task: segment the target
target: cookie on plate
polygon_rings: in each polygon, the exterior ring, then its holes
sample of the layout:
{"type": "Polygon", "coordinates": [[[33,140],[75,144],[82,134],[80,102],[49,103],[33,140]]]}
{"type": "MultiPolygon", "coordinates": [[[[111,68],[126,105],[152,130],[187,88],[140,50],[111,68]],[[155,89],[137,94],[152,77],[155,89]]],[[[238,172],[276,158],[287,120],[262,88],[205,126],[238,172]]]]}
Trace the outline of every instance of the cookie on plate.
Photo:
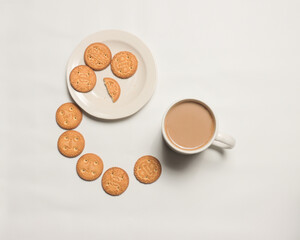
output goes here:
{"type": "Polygon", "coordinates": [[[79,65],[72,70],[69,77],[71,85],[76,91],[83,92],[88,92],[92,90],[95,86],[97,81],[95,72],[89,67],[84,65],[79,65]]]}
{"type": "Polygon", "coordinates": [[[95,154],[91,153],[87,153],[80,157],[77,162],[76,169],[79,176],[83,179],[88,181],[92,181],[98,178],[102,174],[103,168],[103,162],[101,158],[95,154]]]}
{"type": "Polygon", "coordinates": [[[160,177],[161,173],[162,170],[161,165],[158,159],[152,156],[148,155],[147,155],[138,159],[134,167],[134,174],[138,181],[149,184],[154,182],[160,177]]]}
{"type": "Polygon", "coordinates": [[[122,169],[118,167],[113,167],[109,169],[103,174],[102,181],[102,186],[105,192],[113,196],[116,196],[122,194],[127,188],[129,184],[129,179],[128,175],[125,170],[122,169]]]}
{"type": "Polygon", "coordinates": [[[116,102],[120,96],[121,90],[119,85],[117,81],[111,78],[104,78],[104,83],[110,96],[111,96],[113,102],[116,102]]]}
{"type": "Polygon", "coordinates": [[[85,141],[83,136],[79,132],[72,130],[68,130],[61,134],[61,136],[59,137],[57,145],[58,145],[58,148],[61,154],[67,157],[75,157],[81,154],[83,150],[85,145],[85,141]]]}
{"type": "Polygon", "coordinates": [[[86,49],[84,55],[84,60],[86,64],[87,65],[93,69],[96,70],[102,70],[104,69],[110,64],[112,55],[110,50],[105,44],[96,42],[98,43],[96,43],[90,44],[86,49]]]}
{"type": "Polygon", "coordinates": [[[82,119],[82,113],[81,111],[75,104],[71,103],[64,103],[57,109],[56,114],[56,121],[59,126],[64,129],[73,129],[75,128],[81,123],[82,119]]]}
{"type": "Polygon", "coordinates": [[[136,57],[135,56],[135,55],[130,52],[126,51],[122,51],[114,55],[114,56],[111,63],[111,69],[115,76],[124,79],[128,78],[134,75],[136,71],[138,66],[138,62],[136,57]]]}

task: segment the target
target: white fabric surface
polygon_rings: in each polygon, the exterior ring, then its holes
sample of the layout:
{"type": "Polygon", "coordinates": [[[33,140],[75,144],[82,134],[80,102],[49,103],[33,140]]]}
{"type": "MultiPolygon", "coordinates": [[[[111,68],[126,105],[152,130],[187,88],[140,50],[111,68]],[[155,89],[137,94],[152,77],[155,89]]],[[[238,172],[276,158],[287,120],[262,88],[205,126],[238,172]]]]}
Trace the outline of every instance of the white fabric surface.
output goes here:
{"type": "Polygon", "coordinates": [[[0,66],[1,79],[0,96],[1,108],[0,141],[0,240],[71,239],[162,239],[283,240],[300,240],[300,155],[299,151],[300,117],[299,100],[300,84],[300,35],[299,20],[300,2],[296,0],[280,0],[144,1],[138,0],[122,1],[0,1],[0,66]],[[85,115],[78,129],[85,136],[86,142],[85,152],[93,152],[100,155],[104,161],[105,169],[116,165],[125,169],[130,176],[130,186],[121,197],[111,197],[102,190],[100,180],[88,183],[81,180],[75,172],[76,159],[68,159],[59,154],[56,145],[58,137],[63,131],[55,123],[55,112],[59,105],[70,100],[65,81],[65,67],[72,50],[85,36],[103,29],[119,29],[131,32],[141,38],[150,48],[157,62],[158,70],[158,86],[153,98],[140,112],[125,120],[113,122],[98,121],[85,115]],[[168,149],[162,141],[160,129],[162,115],[170,104],[177,99],[194,96],[211,103],[218,115],[221,129],[236,137],[237,143],[235,150],[223,152],[211,148],[201,154],[190,157],[181,156],[168,149]],[[133,175],[133,166],[136,159],[145,154],[152,154],[161,160],[163,170],[161,178],[154,184],[145,186],[136,181],[133,175]]]}

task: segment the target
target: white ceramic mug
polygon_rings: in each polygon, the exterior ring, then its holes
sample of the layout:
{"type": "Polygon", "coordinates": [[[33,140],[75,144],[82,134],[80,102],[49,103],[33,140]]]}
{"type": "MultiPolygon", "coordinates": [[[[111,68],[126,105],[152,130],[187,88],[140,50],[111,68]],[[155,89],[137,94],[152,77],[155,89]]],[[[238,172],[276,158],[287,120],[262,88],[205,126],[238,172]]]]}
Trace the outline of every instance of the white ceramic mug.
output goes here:
{"type": "Polygon", "coordinates": [[[197,99],[185,99],[178,101],[171,105],[166,112],[163,117],[162,124],[162,134],[164,139],[170,148],[175,151],[179,153],[186,154],[194,154],[199,153],[203,151],[212,145],[214,145],[218,147],[226,149],[230,149],[234,147],[235,145],[235,139],[229,135],[222,133],[218,131],[218,121],[214,112],[206,103],[197,99]],[[185,102],[189,102],[191,101],[195,102],[204,106],[210,111],[213,116],[215,120],[215,131],[213,135],[213,136],[208,143],[200,148],[193,150],[185,150],[178,147],[171,142],[168,138],[165,129],[165,119],[167,114],[171,108],[175,105],[179,103],[185,102]]]}

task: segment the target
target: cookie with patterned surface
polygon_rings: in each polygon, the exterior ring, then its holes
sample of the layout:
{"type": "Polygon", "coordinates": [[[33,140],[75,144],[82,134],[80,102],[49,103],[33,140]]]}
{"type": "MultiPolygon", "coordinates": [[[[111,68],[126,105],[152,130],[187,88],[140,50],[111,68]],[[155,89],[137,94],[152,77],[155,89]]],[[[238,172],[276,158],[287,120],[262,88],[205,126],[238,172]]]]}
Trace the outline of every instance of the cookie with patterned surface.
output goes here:
{"type": "Polygon", "coordinates": [[[116,196],[122,194],[127,188],[129,184],[129,179],[128,175],[125,170],[122,169],[118,167],[113,167],[109,169],[103,174],[102,181],[102,186],[105,192],[113,196],[116,196]]]}
{"type": "Polygon", "coordinates": [[[84,60],[86,64],[87,65],[93,69],[99,71],[97,70],[102,70],[104,69],[110,64],[112,55],[110,50],[105,44],[101,43],[92,43],[94,44],[90,44],[86,49],[84,55],[84,60]]]}
{"type": "Polygon", "coordinates": [[[97,79],[96,76],[95,72],[89,67],[84,65],[79,65],[72,70],[69,77],[70,83],[75,90],[81,92],[88,92],[92,90],[95,87],[97,79]]]}
{"type": "Polygon", "coordinates": [[[98,178],[102,174],[103,168],[103,162],[101,158],[97,155],[92,153],[87,153],[80,157],[77,162],[76,169],[79,176],[83,179],[88,181],[92,181],[98,178]]]}
{"type": "Polygon", "coordinates": [[[161,173],[162,170],[161,165],[158,159],[152,156],[148,155],[147,155],[138,159],[134,167],[134,174],[138,181],[149,184],[154,182],[160,177],[161,173]]]}
{"type": "Polygon", "coordinates": [[[130,52],[126,51],[122,51],[114,55],[114,56],[111,63],[111,69],[115,76],[124,79],[128,78],[134,75],[136,71],[138,66],[138,62],[136,57],[135,56],[135,55],[130,52]]]}
{"type": "Polygon", "coordinates": [[[83,150],[85,145],[85,141],[84,138],[81,133],[78,132],[73,130],[70,130],[63,133],[62,133],[58,140],[58,148],[61,154],[67,157],[75,157],[81,154],[83,150]]]}
{"type": "Polygon", "coordinates": [[[81,111],[75,104],[71,103],[64,103],[57,109],[56,114],[56,119],[57,123],[61,128],[66,129],[73,129],[75,128],[81,123],[82,119],[82,113],[81,111]]]}
{"type": "Polygon", "coordinates": [[[113,102],[116,102],[120,96],[121,90],[121,89],[117,81],[111,78],[104,78],[104,83],[110,96],[111,96],[113,102]]]}

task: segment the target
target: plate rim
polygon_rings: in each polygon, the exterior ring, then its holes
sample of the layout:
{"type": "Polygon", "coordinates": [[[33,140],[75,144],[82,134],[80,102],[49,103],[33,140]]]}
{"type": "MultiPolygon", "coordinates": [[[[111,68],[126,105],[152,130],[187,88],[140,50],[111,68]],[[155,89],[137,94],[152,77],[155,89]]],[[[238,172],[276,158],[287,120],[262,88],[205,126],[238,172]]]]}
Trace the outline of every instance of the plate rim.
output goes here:
{"type": "MultiPolygon", "coordinates": [[[[73,50],[67,62],[66,67],[66,80],[68,91],[71,97],[80,108],[84,111],[90,115],[99,119],[108,120],[114,120],[127,118],[133,115],[142,109],[151,99],[154,93],[157,86],[157,67],[155,59],[152,53],[149,48],[140,38],[133,34],[126,31],[114,29],[106,29],[90,34],[81,40],[76,46],[73,50]],[[82,104],[80,99],[75,95],[75,91],[70,84],[69,79],[68,69],[71,64],[71,60],[72,60],[77,48],[78,48],[83,44],[94,36],[99,34],[106,34],[117,35],[119,34],[128,36],[139,43],[139,44],[147,53],[149,60],[152,61],[153,70],[153,76],[151,79],[152,83],[151,88],[147,91],[148,95],[143,98],[143,102],[134,109],[123,114],[118,116],[114,115],[110,115],[101,113],[96,113],[85,106],[87,105],[82,104]]],[[[125,43],[130,44],[134,47],[130,42],[131,41],[126,42],[121,39],[116,39],[125,43]]],[[[146,69],[147,71],[147,66],[146,69]]]]}

